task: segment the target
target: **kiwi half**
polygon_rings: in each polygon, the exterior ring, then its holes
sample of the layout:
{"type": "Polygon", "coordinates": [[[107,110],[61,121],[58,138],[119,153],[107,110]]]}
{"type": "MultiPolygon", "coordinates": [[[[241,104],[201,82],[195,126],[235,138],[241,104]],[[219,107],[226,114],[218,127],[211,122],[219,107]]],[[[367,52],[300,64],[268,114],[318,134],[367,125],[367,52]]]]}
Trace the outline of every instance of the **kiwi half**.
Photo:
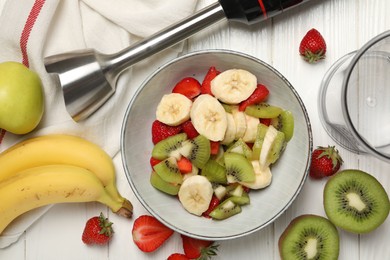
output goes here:
{"type": "Polygon", "coordinates": [[[325,211],[329,219],[337,226],[347,231],[360,234],[369,232],[380,226],[385,220],[389,214],[390,204],[388,195],[383,187],[376,178],[369,174],[360,170],[349,169],[341,171],[330,178],[325,185],[323,198],[325,211]]]}
{"type": "Polygon", "coordinates": [[[281,259],[286,260],[314,259],[319,260],[331,260],[338,259],[339,251],[339,235],[335,226],[327,219],[323,217],[315,215],[302,215],[290,221],[291,222],[279,238],[279,243],[278,243],[281,259]]]}

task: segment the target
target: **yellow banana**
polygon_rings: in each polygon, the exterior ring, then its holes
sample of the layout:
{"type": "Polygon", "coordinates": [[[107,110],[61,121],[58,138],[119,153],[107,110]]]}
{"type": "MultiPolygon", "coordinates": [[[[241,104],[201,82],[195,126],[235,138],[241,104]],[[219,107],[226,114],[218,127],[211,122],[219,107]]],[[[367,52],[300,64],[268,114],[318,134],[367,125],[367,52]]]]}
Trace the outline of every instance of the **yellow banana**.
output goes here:
{"type": "Polygon", "coordinates": [[[0,182],[11,177],[18,172],[29,168],[51,164],[65,164],[77,166],[87,169],[94,173],[100,179],[108,193],[114,198],[121,202],[125,200],[120,194],[116,187],[116,182],[115,169],[111,157],[97,145],[83,138],[75,136],[63,134],[52,134],[31,138],[21,142],[7,149],[0,154],[0,182]]]}
{"type": "Polygon", "coordinates": [[[0,196],[1,200],[0,207],[0,234],[15,218],[28,211],[46,205],[58,203],[83,202],[92,202],[96,201],[106,205],[114,212],[120,215],[130,218],[132,215],[132,205],[126,200],[122,203],[112,198],[104,188],[102,183],[92,172],[80,167],[68,165],[47,165],[28,169],[0,183],[0,196]]]}

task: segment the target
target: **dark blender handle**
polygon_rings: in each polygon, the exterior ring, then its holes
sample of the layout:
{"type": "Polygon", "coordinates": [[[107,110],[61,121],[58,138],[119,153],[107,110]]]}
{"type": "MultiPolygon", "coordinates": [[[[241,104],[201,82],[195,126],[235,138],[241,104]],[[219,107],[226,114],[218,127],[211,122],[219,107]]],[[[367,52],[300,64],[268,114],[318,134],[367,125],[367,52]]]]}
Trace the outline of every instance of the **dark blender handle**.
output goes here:
{"type": "Polygon", "coordinates": [[[263,21],[276,15],[292,7],[304,3],[310,0],[219,0],[227,18],[232,21],[236,21],[251,25],[252,24],[263,21]]]}

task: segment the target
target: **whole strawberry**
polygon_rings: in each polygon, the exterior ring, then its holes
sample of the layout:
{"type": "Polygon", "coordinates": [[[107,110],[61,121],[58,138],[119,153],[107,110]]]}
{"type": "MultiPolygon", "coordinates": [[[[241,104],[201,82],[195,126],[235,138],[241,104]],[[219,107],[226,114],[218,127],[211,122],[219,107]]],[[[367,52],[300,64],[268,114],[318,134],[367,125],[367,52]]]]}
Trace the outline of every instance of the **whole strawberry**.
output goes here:
{"type": "Polygon", "coordinates": [[[313,63],[325,58],[326,50],[326,43],[322,35],[315,29],[310,29],[306,34],[301,41],[299,48],[299,52],[302,57],[307,61],[310,63],[313,63]]]}
{"type": "Polygon", "coordinates": [[[319,146],[313,151],[310,169],[310,175],[312,178],[319,179],[325,177],[330,176],[336,173],[340,168],[343,162],[343,161],[337,150],[334,146],[330,146],[326,147],[319,146]]]}
{"type": "Polygon", "coordinates": [[[99,245],[103,245],[108,243],[108,242],[111,238],[113,234],[112,223],[101,213],[99,214],[101,215],[90,218],[86,223],[82,236],[82,240],[85,244],[90,245],[96,244],[99,245]]]}

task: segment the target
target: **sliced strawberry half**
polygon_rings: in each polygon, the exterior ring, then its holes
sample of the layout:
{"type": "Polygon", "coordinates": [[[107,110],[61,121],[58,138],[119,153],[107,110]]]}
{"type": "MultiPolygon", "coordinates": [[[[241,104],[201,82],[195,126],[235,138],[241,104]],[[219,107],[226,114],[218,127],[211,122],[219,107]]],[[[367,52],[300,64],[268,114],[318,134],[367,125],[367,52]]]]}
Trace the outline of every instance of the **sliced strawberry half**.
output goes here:
{"type": "Polygon", "coordinates": [[[174,93],[178,93],[183,95],[190,99],[192,99],[198,96],[201,92],[201,85],[199,82],[199,81],[192,77],[186,77],[179,81],[175,86],[172,91],[174,93]]]}
{"type": "Polygon", "coordinates": [[[163,244],[174,232],[170,229],[157,220],[155,217],[147,215],[142,215],[134,221],[132,232],[133,241],[138,247],[141,251],[146,252],[153,252],[163,244]]]}
{"type": "Polygon", "coordinates": [[[201,94],[208,94],[213,95],[211,91],[211,82],[219,73],[220,75],[220,71],[216,70],[217,69],[213,66],[211,67],[210,67],[206,75],[205,76],[204,80],[202,81],[201,90],[201,94]]]}
{"type": "Polygon", "coordinates": [[[167,138],[168,137],[175,135],[181,132],[182,131],[182,127],[181,125],[177,126],[170,126],[163,123],[157,120],[155,120],[152,125],[152,140],[153,144],[155,144],[167,138]]]}
{"type": "Polygon", "coordinates": [[[252,94],[246,100],[242,101],[239,105],[239,111],[245,111],[245,108],[250,105],[257,104],[266,100],[269,94],[269,90],[268,89],[265,85],[259,84],[258,84],[256,88],[252,94]]]}
{"type": "Polygon", "coordinates": [[[188,138],[191,139],[192,139],[198,136],[199,134],[193,125],[191,121],[187,121],[182,124],[183,133],[184,132],[186,133],[188,138]]]}

